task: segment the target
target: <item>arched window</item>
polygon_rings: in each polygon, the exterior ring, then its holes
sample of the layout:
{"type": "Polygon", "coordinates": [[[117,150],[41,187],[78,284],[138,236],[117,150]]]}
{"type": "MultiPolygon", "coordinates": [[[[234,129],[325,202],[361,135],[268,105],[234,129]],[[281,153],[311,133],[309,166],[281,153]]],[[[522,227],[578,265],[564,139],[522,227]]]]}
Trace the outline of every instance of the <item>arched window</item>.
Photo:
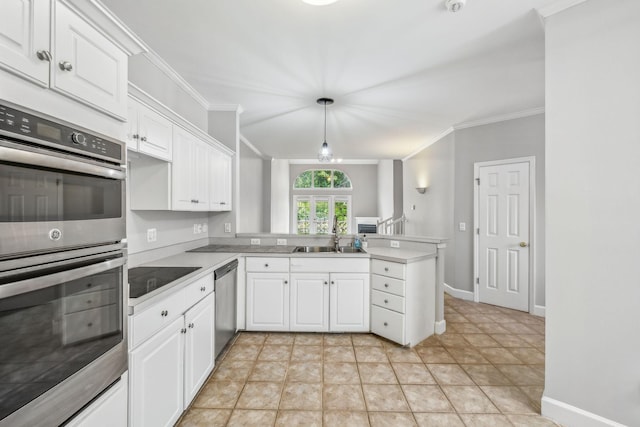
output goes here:
{"type": "Polygon", "coordinates": [[[294,182],[294,189],[347,189],[352,189],[352,183],[348,176],[342,171],[331,169],[315,169],[313,170],[306,170],[297,176],[294,182]]]}

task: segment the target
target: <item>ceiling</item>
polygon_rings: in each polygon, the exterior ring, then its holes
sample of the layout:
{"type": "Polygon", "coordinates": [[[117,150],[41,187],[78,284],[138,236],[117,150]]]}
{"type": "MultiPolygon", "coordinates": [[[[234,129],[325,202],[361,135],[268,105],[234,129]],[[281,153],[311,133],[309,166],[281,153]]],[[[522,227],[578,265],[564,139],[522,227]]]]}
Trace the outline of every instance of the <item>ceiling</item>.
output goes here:
{"type": "Polygon", "coordinates": [[[101,0],[211,104],[240,104],[243,108],[240,125],[242,135],[267,157],[313,160],[323,140],[323,108],[315,99],[325,96],[335,98],[335,103],[327,108],[327,140],[336,158],[353,159],[403,158],[431,141],[452,125],[537,109],[544,107],[544,31],[535,8],[546,6],[556,0],[469,0],[459,13],[448,13],[442,0],[342,0],[327,6],[314,6],[296,0],[101,0]]]}

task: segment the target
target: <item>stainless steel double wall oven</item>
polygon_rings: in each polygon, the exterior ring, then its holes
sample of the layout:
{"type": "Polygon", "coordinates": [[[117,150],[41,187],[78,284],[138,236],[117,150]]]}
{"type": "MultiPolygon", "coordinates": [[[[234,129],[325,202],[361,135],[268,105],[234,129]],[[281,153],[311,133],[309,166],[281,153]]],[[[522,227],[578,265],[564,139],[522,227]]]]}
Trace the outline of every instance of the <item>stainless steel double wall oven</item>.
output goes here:
{"type": "Polygon", "coordinates": [[[128,294],[125,228],[125,145],[119,141],[0,101],[0,426],[49,426],[62,424],[116,382],[127,369],[126,307],[128,294]]]}

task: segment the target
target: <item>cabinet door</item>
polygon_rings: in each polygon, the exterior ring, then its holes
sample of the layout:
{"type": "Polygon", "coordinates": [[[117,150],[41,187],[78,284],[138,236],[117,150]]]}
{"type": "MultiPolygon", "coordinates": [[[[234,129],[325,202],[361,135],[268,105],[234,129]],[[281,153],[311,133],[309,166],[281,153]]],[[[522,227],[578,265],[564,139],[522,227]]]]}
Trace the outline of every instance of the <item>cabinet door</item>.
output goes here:
{"type": "Polygon", "coordinates": [[[290,331],[297,331],[322,332],[329,330],[329,274],[307,273],[291,274],[290,303],[290,331]]]}
{"type": "Polygon", "coordinates": [[[172,161],[173,124],[166,118],[147,107],[136,102],[136,107],[138,114],[139,151],[162,160],[172,161]]]}
{"type": "Polygon", "coordinates": [[[209,159],[211,147],[207,144],[192,136],[193,153],[191,173],[193,174],[192,180],[193,194],[195,201],[191,210],[202,211],[209,211],[209,194],[208,171],[209,159]]]}
{"type": "Polygon", "coordinates": [[[266,331],[289,331],[289,288],[288,283],[289,277],[288,273],[247,273],[247,330],[266,331]]]}
{"type": "Polygon", "coordinates": [[[180,317],[164,329],[132,351],[129,356],[130,368],[130,425],[134,427],[158,427],[173,426],[183,412],[183,404],[184,336],[182,332],[184,325],[184,317],[180,317]]]}
{"type": "Polygon", "coordinates": [[[2,11],[0,15],[0,67],[43,86],[48,86],[50,63],[46,60],[40,60],[37,55],[38,51],[50,52],[49,39],[50,24],[49,17],[49,0],[2,0],[2,11]]]}
{"type": "Polygon", "coordinates": [[[187,408],[196,394],[203,385],[214,366],[215,355],[214,350],[214,323],[215,319],[214,314],[215,307],[214,300],[214,294],[210,294],[185,313],[186,336],[185,343],[185,365],[184,378],[185,384],[184,407],[187,408]]]}
{"type": "Polygon", "coordinates": [[[195,197],[193,195],[192,168],[192,163],[194,146],[191,135],[179,127],[174,128],[173,137],[174,153],[172,167],[172,210],[181,210],[188,211],[193,210],[195,197]]]}
{"type": "Polygon", "coordinates": [[[369,274],[363,273],[335,273],[330,275],[330,330],[336,332],[364,332],[369,331],[369,274]]]}
{"type": "Polygon", "coordinates": [[[128,82],[127,67],[127,54],[91,25],[61,2],[55,2],[55,33],[53,53],[54,59],[51,69],[51,88],[121,120],[126,120],[127,110],[127,86],[128,82]]]}
{"type": "Polygon", "coordinates": [[[232,157],[222,152],[215,148],[212,148],[211,156],[210,199],[210,210],[215,211],[230,211],[232,207],[232,157]]]}

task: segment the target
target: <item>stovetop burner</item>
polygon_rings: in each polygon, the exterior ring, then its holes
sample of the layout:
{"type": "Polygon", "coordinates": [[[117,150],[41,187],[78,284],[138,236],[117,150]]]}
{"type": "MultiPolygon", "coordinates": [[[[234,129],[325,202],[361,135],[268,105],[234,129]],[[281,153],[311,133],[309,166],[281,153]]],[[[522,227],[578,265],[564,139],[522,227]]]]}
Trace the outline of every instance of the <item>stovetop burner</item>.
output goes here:
{"type": "Polygon", "coordinates": [[[128,270],[129,285],[130,287],[129,298],[137,298],[156,290],[172,282],[201,268],[202,267],[137,267],[128,270]]]}

